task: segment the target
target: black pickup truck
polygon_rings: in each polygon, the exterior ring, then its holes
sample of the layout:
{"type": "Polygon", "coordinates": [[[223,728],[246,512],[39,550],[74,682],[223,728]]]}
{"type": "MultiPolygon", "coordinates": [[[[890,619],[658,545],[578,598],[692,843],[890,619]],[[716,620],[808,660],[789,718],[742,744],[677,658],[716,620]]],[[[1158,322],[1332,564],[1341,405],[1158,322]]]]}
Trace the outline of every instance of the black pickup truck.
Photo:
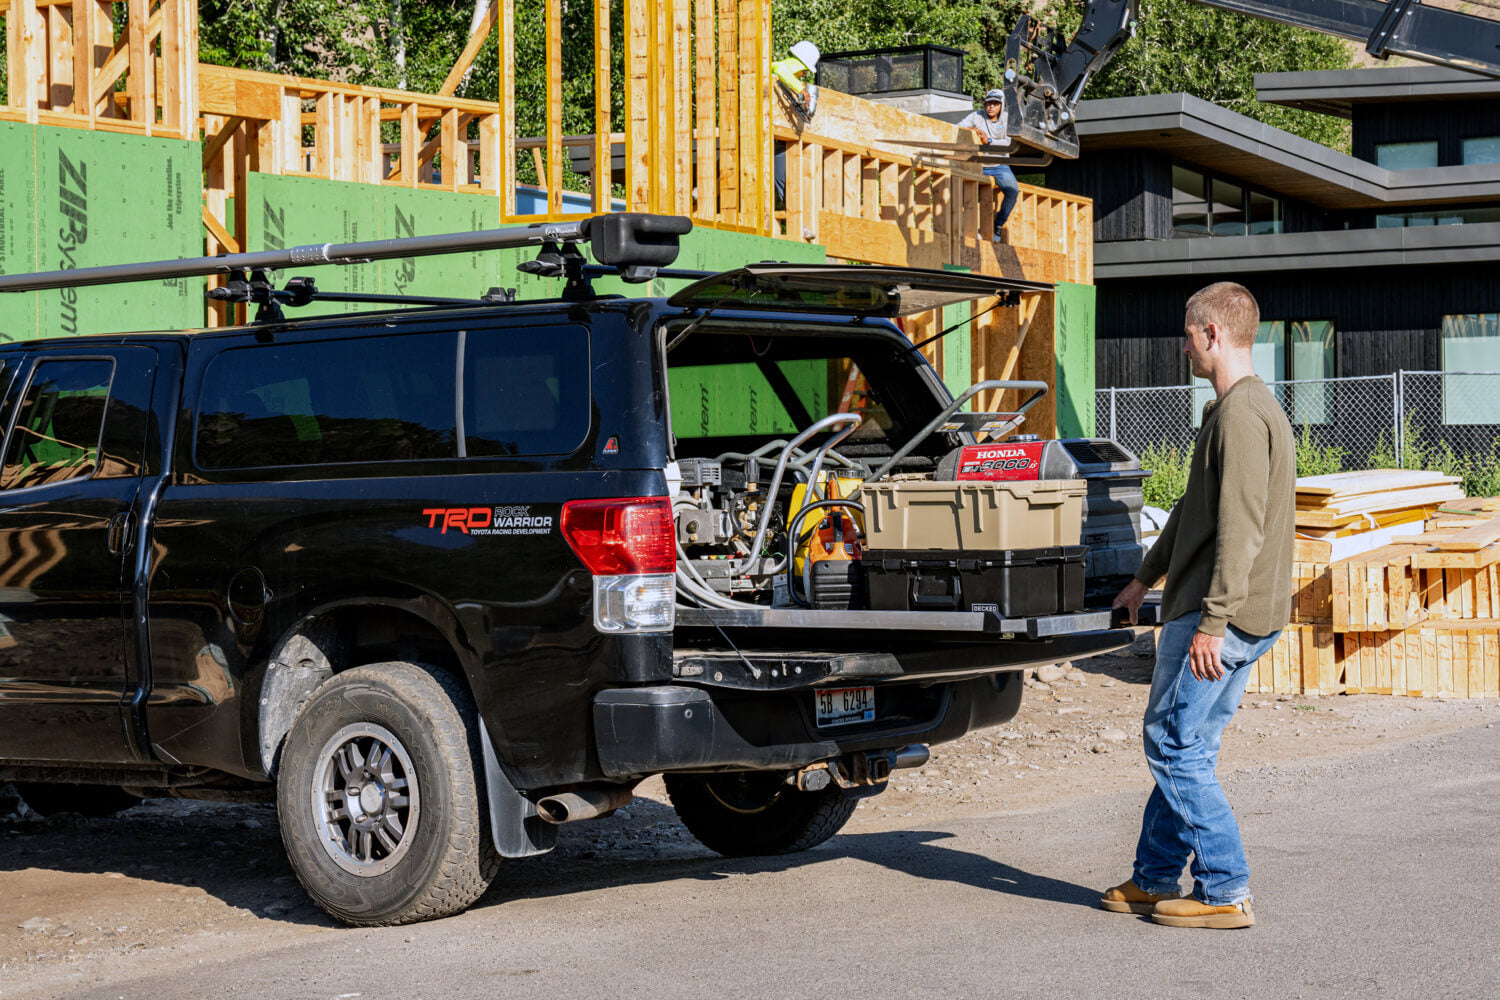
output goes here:
{"type": "Polygon", "coordinates": [[[945,387],[890,317],[973,295],[1010,295],[1025,284],[929,272],[761,265],[703,279],[668,299],[592,295],[575,261],[562,299],[423,305],[287,321],[277,302],[312,299],[311,282],[285,295],[248,270],[237,288],[262,302],[261,321],[229,328],[0,344],[0,772],[36,810],[107,813],[149,796],[276,800],[287,854],[307,891],[332,914],[353,924],[401,923],[458,912],[480,896],[505,858],[548,851],[560,824],[618,809],[643,777],[662,773],[679,817],[708,846],[727,855],[801,850],[827,839],[899,767],[922,763],[931,745],[1014,716],[1024,668],[1117,649],[1131,638],[1096,611],[1010,616],[998,607],[915,610],[873,608],[855,559],[836,567],[843,589],[793,569],[807,530],[837,528],[857,504],[818,490],[820,463],[840,477],[931,479],[945,456],[975,442],[945,387]]]}

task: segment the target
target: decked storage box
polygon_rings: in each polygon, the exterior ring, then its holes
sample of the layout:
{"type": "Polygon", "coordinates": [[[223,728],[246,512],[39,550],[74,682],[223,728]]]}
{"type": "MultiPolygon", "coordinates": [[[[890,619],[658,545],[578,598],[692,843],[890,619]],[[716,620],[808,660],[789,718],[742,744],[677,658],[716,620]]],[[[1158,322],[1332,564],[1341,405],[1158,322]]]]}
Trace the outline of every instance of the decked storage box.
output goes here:
{"type": "Polygon", "coordinates": [[[1083,611],[1085,546],[1074,545],[1029,549],[954,552],[867,550],[862,558],[872,610],[970,611],[989,610],[1009,618],[1083,611]]]}
{"type": "Polygon", "coordinates": [[[1059,546],[1077,546],[1080,542],[1085,481],[1079,480],[1042,481],[907,481],[869,484],[862,488],[866,519],[865,549],[889,551],[940,550],[972,557],[975,552],[1059,546]]]}

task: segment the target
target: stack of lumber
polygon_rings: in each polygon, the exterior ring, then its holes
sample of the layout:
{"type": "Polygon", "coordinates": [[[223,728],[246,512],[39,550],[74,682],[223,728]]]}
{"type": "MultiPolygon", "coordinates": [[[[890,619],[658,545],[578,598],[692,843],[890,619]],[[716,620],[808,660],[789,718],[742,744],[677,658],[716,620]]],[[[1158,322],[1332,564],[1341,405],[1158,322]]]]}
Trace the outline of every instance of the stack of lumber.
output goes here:
{"type": "Polygon", "coordinates": [[[1433,472],[1394,469],[1353,472],[1301,478],[1297,480],[1295,523],[1300,536],[1330,539],[1364,531],[1423,521],[1445,502],[1464,497],[1458,478],[1433,472]]]}
{"type": "Polygon", "coordinates": [[[1423,697],[1500,697],[1500,498],[1463,498],[1454,478],[1431,473],[1382,470],[1300,479],[1297,484],[1298,532],[1294,554],[1292,623],[1257,668],[1248,688],[1250,692],[1300,694],[1375,693],[1423,697]]]}

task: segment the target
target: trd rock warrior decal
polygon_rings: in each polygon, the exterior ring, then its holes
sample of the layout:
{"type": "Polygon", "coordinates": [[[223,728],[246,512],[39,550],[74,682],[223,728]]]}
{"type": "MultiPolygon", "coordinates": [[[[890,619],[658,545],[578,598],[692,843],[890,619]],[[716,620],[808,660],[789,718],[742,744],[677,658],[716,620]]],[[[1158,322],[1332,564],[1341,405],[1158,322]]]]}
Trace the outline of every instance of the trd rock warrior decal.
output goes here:
{"type": "Polygon", "coordinates": [[[492,507],[452,507],[426,508],[421,512],[427,519],[427,527],[436,529],[445,535],[450,529],[466,534],[478,536],[509,535],[541,535],[550,533],[554,523],[553,515],[532,515],[530,504],[492,507]]]}

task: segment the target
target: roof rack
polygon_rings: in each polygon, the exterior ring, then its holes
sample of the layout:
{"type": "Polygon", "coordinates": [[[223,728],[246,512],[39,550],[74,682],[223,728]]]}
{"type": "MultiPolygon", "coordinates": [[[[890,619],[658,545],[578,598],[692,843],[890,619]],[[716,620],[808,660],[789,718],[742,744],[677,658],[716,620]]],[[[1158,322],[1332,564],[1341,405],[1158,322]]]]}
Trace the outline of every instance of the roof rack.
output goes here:
{"type": "MultiPolygon", "coordinates": [[[[573,222],[541,223],[482,231],[335,244],[312,244],[276,250],[0,276],[0,292],[17,292],[213,275],[232,275],[226,287],[208,290],[211,298],[260,304],[256,322],[280,322],[282,304],[304,305],[320,296],[331,301],[335,296],[317,291],[312,280],[292,279],[286,290],[275,290],[266,272],[283,268],[357,264],[380,260],[539,245],[538,257],[519,266],[525,273],[567,278],[564,299],[585,299],[593,297],[587,281],[601,269],[589,265],[575,244],[587,242],[596,261],[630,283],[646,282],[677,259],[680,237],[693,229],[688,217],[632,213],[612,213],[573,222]]],[[[410,302],[434,303],[443,300],[406,298],[410,302]]]]}

